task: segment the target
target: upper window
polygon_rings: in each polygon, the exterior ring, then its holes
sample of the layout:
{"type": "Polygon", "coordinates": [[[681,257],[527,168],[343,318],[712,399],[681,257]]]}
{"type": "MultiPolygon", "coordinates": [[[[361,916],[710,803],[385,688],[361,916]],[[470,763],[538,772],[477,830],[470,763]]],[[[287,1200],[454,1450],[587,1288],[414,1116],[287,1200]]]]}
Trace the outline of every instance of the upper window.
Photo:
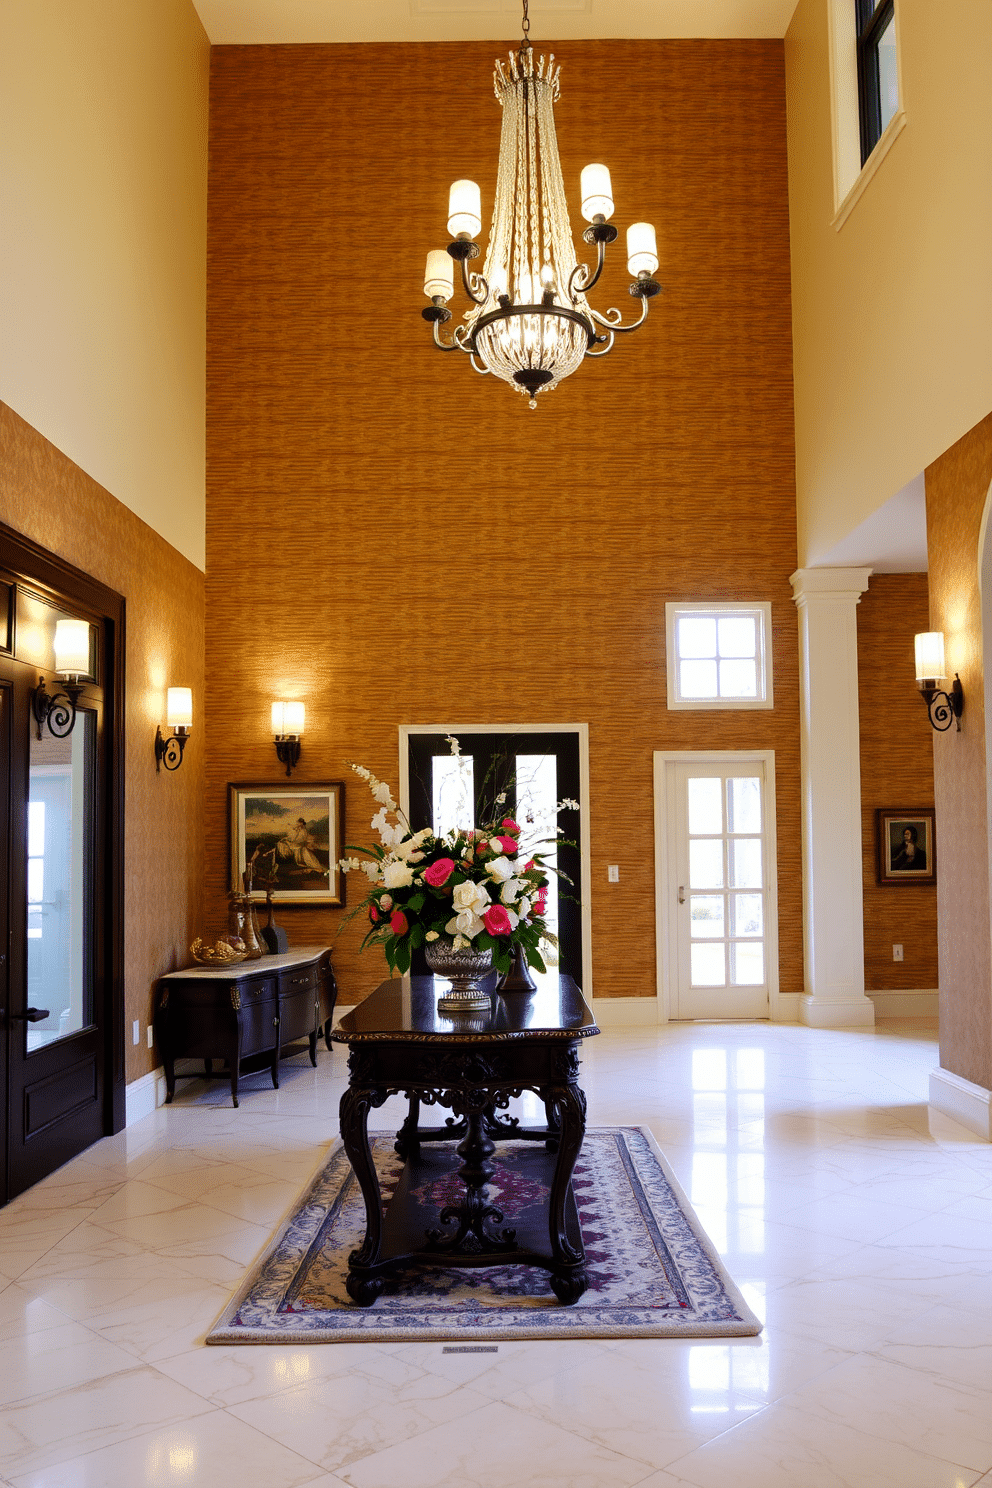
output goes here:
{"type": "Polygon", "coordinates": [[[899,108],[894,0],[854,0],[856,15],[859,103],[862,165],[866,162],[885,129],[899,108]]]}
{"type": "Polygon", "coordinates": [[[668,705],[670,709],[720,709],[769,708],[773,706],[770,643],[771,611],[769,603],[746,605],[721,604],[703,605],[672,603],[666,605],[668,705]]]}

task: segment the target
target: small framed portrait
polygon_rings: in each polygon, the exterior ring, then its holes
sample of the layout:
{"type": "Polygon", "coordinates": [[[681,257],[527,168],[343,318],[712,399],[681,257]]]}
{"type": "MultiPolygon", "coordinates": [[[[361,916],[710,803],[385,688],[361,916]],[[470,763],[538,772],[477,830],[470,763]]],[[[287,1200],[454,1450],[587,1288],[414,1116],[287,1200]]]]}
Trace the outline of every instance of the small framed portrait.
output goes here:
{"type": "Polygon", "coordinates": [[[936,880],[936,854],[934,808],[916,809],[876,809],[876,834],[878,857],[878,882],[883,885],[902,886],[914,884],[933,884],[936,880]]]}
{"type": "Polygon", "coordinates": [[[240,892],[246,871],[251,873],[251,898],[262,902],[271,888],[273,901],[290,904],[343,905],[346,880],[340,869],[344,808],[344,786],[339,782],[285,786],[265,782],[229,784],[230,860],[231,888],[240,892]]]}

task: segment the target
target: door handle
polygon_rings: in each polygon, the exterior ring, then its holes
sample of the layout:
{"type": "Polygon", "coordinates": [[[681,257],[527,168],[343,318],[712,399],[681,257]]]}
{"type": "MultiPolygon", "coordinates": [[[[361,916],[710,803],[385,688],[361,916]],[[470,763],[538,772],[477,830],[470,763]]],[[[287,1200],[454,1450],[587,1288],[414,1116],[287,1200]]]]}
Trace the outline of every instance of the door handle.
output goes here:
{"type": "Polygon", "coordinates": [[[34,1023],[45,1020],[51,1015],[49,1010],[30,1007],[21,1012],[12,1012],[10,1015],[12,1019],[26,1021],[34,1023]]]}
{"type": "Polygon", "coordinates": [[[678,891],[678,903],[682,906],[685,902],[685,890],[684,885],[680,885],[678,891]]]}

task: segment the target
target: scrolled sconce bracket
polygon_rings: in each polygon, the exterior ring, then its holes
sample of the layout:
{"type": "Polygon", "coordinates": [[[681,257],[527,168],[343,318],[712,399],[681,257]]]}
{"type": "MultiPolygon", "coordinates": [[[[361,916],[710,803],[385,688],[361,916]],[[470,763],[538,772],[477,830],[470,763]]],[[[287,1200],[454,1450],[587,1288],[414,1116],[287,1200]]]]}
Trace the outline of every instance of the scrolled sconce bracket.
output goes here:
{"type": "Polygon", "coordinates": [[[286,767],[285,772],[288,778],[297,764],[300,756],[301,748],[301,741],[299,737],[293,736],[276,736],[274,742],[278,760],[286,767]]]}
{"type": "Polygon", "coordinates": [[[933,729],[940,732],[947,731],[951,726],[951,722],[956,722],[956,729],[960,732],[960,718],[963,712],[964,702],[963,688],[958,673],[948,691],[933,686],[921,685],[920,690],[928,709],[928,717],[933,729]]]}
{"type": "Polygon", "coordinates": [[[44,676],[41,676],[32,698],[32,711],[36,722],[38,740],[42,739],[42,729],[46,724],[53,737],[64,738],[71,734],[76,720],[78,699],[84,689],[80,685],[67,682],[62,683],[54,693],[47,692],[44,676]]]}
{"type": "Polygon", "coordinates": [[[159,773],[164,762],[166,770],[171,771],[178,769],[182,762],[185,746],[189,736],[184,729],[177,728],[175,733],[167,739],[163,736],[160,725],[156,729],[155,747],[156,769],[159,773]]]}

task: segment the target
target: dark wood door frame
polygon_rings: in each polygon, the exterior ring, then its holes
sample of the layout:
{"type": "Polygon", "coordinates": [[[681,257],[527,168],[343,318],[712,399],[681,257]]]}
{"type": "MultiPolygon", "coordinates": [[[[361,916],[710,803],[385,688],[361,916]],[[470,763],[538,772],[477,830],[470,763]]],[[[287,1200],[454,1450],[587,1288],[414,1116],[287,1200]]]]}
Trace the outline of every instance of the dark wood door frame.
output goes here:
{"type": "Polygon", "coordinates": [[[107,988],[104,1003],[104,1133],[118,1133],[126,1124],[124,1014],[124,846],[125,642],[125,600],[121,595],[13,529],[0,522],[0,566],[31,589],[57,603],[68,601],[100,622],[104,640],[103,681],[109,746],[103,787],[107,808],[102,829],[105,834],[105,877],[100,929],[106,949],[107,988]]]}

